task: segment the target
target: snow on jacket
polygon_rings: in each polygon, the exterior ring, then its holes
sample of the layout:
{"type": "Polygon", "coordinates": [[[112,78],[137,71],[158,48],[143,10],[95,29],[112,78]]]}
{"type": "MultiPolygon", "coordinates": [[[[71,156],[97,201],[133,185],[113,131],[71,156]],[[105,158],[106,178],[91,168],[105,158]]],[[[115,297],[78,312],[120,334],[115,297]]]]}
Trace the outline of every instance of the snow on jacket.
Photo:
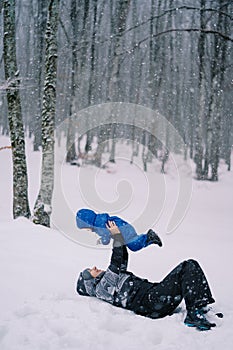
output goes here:
{"type": "Polygon", "coordinates": [[[124,220],[116,216],[111,216],[106,213],[100,214],[96,214],[93,210],[87,209],[80,209],[76,215],[76,223],[79,228],[90,228],[100,236],[102,244],[106,245],[110,243],[111,235],[109,231],[106,227],[107,221],[114,221],[119,228],[122,235],[125,243],[130,250],[136,251],[141,249],[149,245],[147,242],[147,234],[143,234],[137,235],[137,233],[133,226],[128,223],[124,220]]]}
{"type": "MultiPolygon", "coordinates": [[[[128,309],[143,315],[143,309],[141,309],[141,301],[150,288],[154,286],[155,284],[146,280],[136,276],[132,273],[127,271],[128,257],[128,253],[125,245],[122,245],[113,247],[110,265],[104,274],[102,274],[101,278],[96,280],[94,277],[91,281],[84,281],[81,272],[77,284],[77,292],[82,295],[87,295],[94,296],[113,305],[128,309]],[[92,289],[88,288],[92,283],[92,289]]],[[[114,237],[114,243],[117,242],[117,237],[114,237]]],[[[119,237],[122,235],[114,235],[119,237]]]]}

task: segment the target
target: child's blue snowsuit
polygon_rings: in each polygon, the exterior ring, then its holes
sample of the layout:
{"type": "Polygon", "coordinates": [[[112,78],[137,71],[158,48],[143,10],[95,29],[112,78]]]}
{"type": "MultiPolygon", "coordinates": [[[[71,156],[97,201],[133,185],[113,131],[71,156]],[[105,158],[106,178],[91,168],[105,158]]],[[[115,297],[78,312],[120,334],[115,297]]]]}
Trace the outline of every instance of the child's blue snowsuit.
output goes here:
{"type": "Polygon", "coordinates": [[[111,234],[106,227],[107,221],[114,221],[119,228],[121,233],[128,248],[133,251],[137,251],[151,244],[151,242],[147,244],[147,234],[142,234],[138,235],[133,226],[128,223],[120,218],[116,216],[110,216],[106,213],[101,214],[97,214],[93,211],[89,209],[82,209],[77,212],[76,217],[76,223],[79,228],[90,228],[100,236],[102,244],[106,245],[109,244],[111,238],[111,234]]]}

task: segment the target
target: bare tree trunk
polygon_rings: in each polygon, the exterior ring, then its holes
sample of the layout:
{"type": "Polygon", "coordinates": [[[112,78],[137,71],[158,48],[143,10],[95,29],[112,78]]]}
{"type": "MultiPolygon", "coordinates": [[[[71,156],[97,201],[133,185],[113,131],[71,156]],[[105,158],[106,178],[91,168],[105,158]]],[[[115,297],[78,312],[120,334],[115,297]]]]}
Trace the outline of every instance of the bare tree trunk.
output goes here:
{"type": "Polygon", "coordinates": [[[233,124],[232,119],[228,113],[227,118],[227,122],[228,128],[226,132],[225,150],[224,155],[225,161],[227,165],[227,170],[230,171],[231,169],[231,147],[232,149],[231,142],[231,134],[232,126],[233,124]]]}
{"type": "Polygon", "coordinates": [[[122,50],[122,35],[126,27],[126,23],[130,5],[130,0],[119,0],[119,2],[117,5],[117,17],[115,22],[113,31],[114,31],[116,38],[116,40],[114,46],[113,58],[111,59],[113,60],[110,73],[111,77],[109,87],[109,93],[108,100],[110,101],[114,101],[118,100],[119,94],[119,81],[120,59],[120,55],[119,55],[122,50]]]}
{"type": "MultiPolygon", "coordinates": [[[[90,59],[90,73],[89,84],[87,94],[87,98],[88,106],[92,105],[94,102],[94,95],[96,79],[96,43],[97,21],[97,0],[92,0],[92,9],[91,9],[93,13],[92,21],[93,25],[91,35],[90,59]]],[[[85,149],[86,154],[87,152],[91,150],[91,144],[93,140],[93,134],[92,130],[88,130],[86,134],[87,134],[85,149]]]]}
{"type": "Polygon", "coordinates": [[[148,149],[149,135],[147,131],[143,131],[142,136],[143,149],[142,154],[143,169],[146,173],[147,171],[148,155],[148,149]]]}
{"type": "Polygon", "coordinates": [[[78,24],[77,19],[77,11],[76,0],[72,0],[71,5],[71,15],[70,13],[71,21],[72,34],[71,37],[72,42],[71,73],[71,96],[69,116],[69,120],[67,140],[66,148],[67,148],[66,162],[70,163],[75,160],[76,156],[75,141],[75,133],[73,119],[73,115],[74,103],[76,88],[76,80],[75,73],[77,70],[77,65],[78,61],[77,54],[77,37],[78,33],[77,24],[78,24]]]}
{"type": "Polygon", "coordinates": [[[104,151],[106,138],[107,136],[106,131],[106,127],[107,126],[103,125],[98,128],[98,144],[95,156],[94,163],[97,167],[101,167],[102,163],[102,154],[104,151]]]}
{"type": "Polygon", "coordinates": [[[46,25],[46,20],[47,4],[48,0],[40,0],[37,4],[37,11],[35,21],[36,19],[35,28],[35,38],[34,42],[35,46],[34,48],[35,52],[34,62],[35,70],[35,75],[37,86],[36,96],[37,98],[36,114],[34,122],[34,151],[38,151],[41,144],[41,125],[42,103],[42,99],[43,77],[43,58],[44,40],[46,25]]]}
{"type": "MultiPolygon", "coordinates": [[[[220,136],[222,125],[222,119],[221,121],[223,100],[222,95],[223,90],[222,87],[224,79],[224,68],[226,60],[226,41],[216,37],[215,40],[214,58],[213,75],[213,86],[212,93],[214,94],[213,98],[215,102],[212,106],[210,111],[213,122],[212,134],[211,147],[211,181],[218,181],[218,170],[220,154],[220,136]],[[217,70],[221,67],[220,71],[217,70]]],[[[226,18],[219,12],[218,25],[218,30],[226,30],[226,18]]],[[[221,0],[219,0],[219,8],[221,4],[221,0]]]]}
{"type": "MultiPolygon", "coordinates": [[[[161,161],[161,173],[165,174],[165,165],[169,158],[169,150],[165,147],[163,146],[162,150],[161,161]]],[[[167,133],[168,135],[168,131],[167,129],[167,133]]]]}
{"type": "MultiPolygon", "coordinates": [[[[195,154],[194,158],[196,165],[196,171],[197,179],[200,180],[203,178],[203,164],[202,166],[203,158],[203,153],[202,134],[203,130],[202,125],[203,127],[202,121],[204,113],[205,101],[205,87],[204,66],[205,44],[205,36],[203,32],[200,32],[199,40],[198,44],[199,62],[199,111],[197,116],[196,129],[195,150],[195,154]]],[[[200,19],[200,27],[203,31],[205,29],[204,16],[205,4],[205,0],[201,0],[200,19]]]]}
{"type": "MultiPolygon", "coordinates": [[[[188,104],[189,108],[188,112],[190,117],[188,119],[189,124],[188,128],[189,138],[189,155],[191,159],[193,159],[195,144],[194,146],[195,134],[195,92],[193,88],[193,86],[189,91],[189,100],[188,104]]],[[[193,85],[192,81],[193,81],[192,77],[194,76],[195,68],[195,61],[194,63],[191,59],[190,66],[190,71],[189,80],[192,85],[193,85]]],[[[190,36],[191,41],[189,49],[190,49],[189,53],[189,57],[193,56],[194,58],[195,52],[195,43],[193,39],[192,41],[192,36],[190,36]]],[[[192,21],[194,21],[194,16],[193,14],[192,21]]]]}
{"type": "Polygon", "coordinates": [[[45,60],[45,76],[43,96],[42,119],[42,169],[40,189],[34,210],[34,223],[39,224],[50,227],[50,217],[52,209],[52,198],[54,182],[54,136],[55,118],[56,96],[56,86],[57,64],[57,30],[58,22],[59,0],[50,0],[47,19],[45,43],[46,43],[45,60]]]}
{"type": "Polygon", "coordinates": [[[25,151],[24,131],[23,124],[19,91],[20,87],[19,72],[17,67],[16,50],[16,40],[15,36],[16,32],[15,27],[15,0],[4,0],[3,7],[4,5],[4,37],[3,41],[4,47],[3,52],[4,60],[5,78],[8,82],[7,90],[8,116],[12,150],[13,170],[13,217],[16,218],[22,216],[29,218],[30,216],[30,212],[28,200],[28,188],[27,171],[25,151]]]}
{"type": "MultiPolygon", "coordinates": [[[[78,66],[79,64],[79,68],[77,71],[79,83],[76,87],[77,88],[76,93],[79,100],[82,95],[82,92],[80,88],[82,86],[81,83],[82,79],[86,80],[86,75],[87,73],[85,69],[85,66],[89,60],[87,60],[88,54],[88,45],[91,25],[90,20],[90,15],[92,8],[92,4],[91,0],[84,0],[83,5],[80,1],[80,7],[82,6],[83,13],[82,26],[80,34],[80,47],[81,47],[78,66]]],[[[85,153],[89,153],[87,152],[91,150],[92,135],[91,131],[88,130],[86,134],[86,138],[85,153]]],[[[79,102],[78,109],[80,109],[80,105],[84,106],[80,103],[79,102]]],[[[88,97],[87,99],[87,106],[88,104],[88,97]]]]}
{"type": "MultiPolygon", "coordinates": [[[[158,97],[161,92],[160,88],[164,77],[165,61],[163,56],[161,59],[162,52],[164,49],[164,39],[160,39],[154,40],[153,35],[159,32],[161,25],[158,19],[155,21],[151,18],[149,32],[150,32],[149,51],[149,68],[148,72],[149,74],[148,89],[151,107],[154,111],[158,102],[158,97]]],[[[155,1],[156,0],[151,0],[151,16],[155,16],[157,13],[161,13],[162,4],[161,0],[155,1]]]]}
{"type": "MultiPolygon", "coordinates": [[[[114,26],[113,31],[116,35],[116,39],[113,52],[113,60],[111,68],[111,74],[110,72],[111,78],[109,84],[109,92],[108,101],[119,101],[119,80],[120,62],[120,58],[119,54],[122,50],[122,34],[126,27],[126,23],[130,5],[131,0],[119,0],[119,2],[117,5],[117,17],[114,26]]],[[[117,124],[113,123],[112,128],[112,146],[109,161],[115,163],[116,136],[116,125],[117,124]]]]}

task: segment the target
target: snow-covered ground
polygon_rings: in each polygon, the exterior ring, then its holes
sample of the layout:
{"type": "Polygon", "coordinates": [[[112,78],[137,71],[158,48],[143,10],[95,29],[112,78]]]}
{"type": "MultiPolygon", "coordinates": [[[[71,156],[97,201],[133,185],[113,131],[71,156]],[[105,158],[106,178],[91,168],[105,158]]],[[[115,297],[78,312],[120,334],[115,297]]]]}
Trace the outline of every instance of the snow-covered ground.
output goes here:
{"type": "MultiPolygon", "coordinates": [[[[121,144],[118,148],[119,159],[115,168],[97,171],[89,166],[81,168],[61,164],[62,172],[62,189],[69,207],[69,212],[62,214],[63,207],[55,194],[53,223],[59,230],[36,226],[26,219],[20,218],[13,221],[11,212],[12,200],[12,170],[10,150],[0,151],[1,170],[0,175],[0,298],[0,350],[32,350],[94,349],[98,350],[110,348],[111,350],[124,349],[197,350],[202,349],[209,350],[231,350],[233,342],[233,307],[232,303],[233,289],[232,272],[233,214],[233,173],[226,171],[225,165],[221,164],[219,183],[193,181],[193,187],[188,210],[178,228],[170,234],[166,234],[166,228],[175,202],[178,185],[174,170],[175,166],[182,167],[182,160],[177,158],[173,163],[171,159],[167,166],[168,173],[165,177],[159,173],[159,165],[155,162],[151,164],[145,176],[140,168],[140,162],[136,165],[131,165],[126,161],[127,147],[121,144]],[[108,265],[111,249],[101,249],[95,246],[96,237],[90,233],[75,231],[74,218],[76,209],[90,205],[94,208],[104,207],[103,202],[109,202],[109,206],[114,209],[123,203],[123,210],[118,209],[118,215],[130,221],[134,221],[138,230],[147,229],[151,222],[142,222],[144,210],[150,211],[150,216],[154,217],[154,227],[160,235],[164,243],[163,248],[151,246],[136,253],[130,252],[129,270],[152,281],[158,281],[183,259],[194,258],[198,260],[206,273],[216,300],[215,309],[224,313],[224,319],[216,319],[217,327],[209,332],[199,332],[184,326],[185,309],[182,303],[178,313],[160,320],[151,320],[112,306],[94,298],[82,297],[75,293],[76,280],[80,270],[86,267],[95,265],[104,269],[108,265]],[[152,198],[148,209],[149,186],[153,181],[159,185],[155,187],[154,208],[152,198]],[[93,197],[88,192],[88,184],[94,179],[95,183],[93,197]],[[66,223],[73,213],[72,223],[66,223]],[[122,202],[117,202],[122,195],[122,202]],[[83,188],[80,193],[80,182],[83,188]]],[[[30,203],[32,207],[37,194],[39,183],[40,154],[31,152],[31,140],[27,145],[30,203]]],[[[9,140],[5,137],[0,137],[0,146],[9,145],[9,140]]]]}

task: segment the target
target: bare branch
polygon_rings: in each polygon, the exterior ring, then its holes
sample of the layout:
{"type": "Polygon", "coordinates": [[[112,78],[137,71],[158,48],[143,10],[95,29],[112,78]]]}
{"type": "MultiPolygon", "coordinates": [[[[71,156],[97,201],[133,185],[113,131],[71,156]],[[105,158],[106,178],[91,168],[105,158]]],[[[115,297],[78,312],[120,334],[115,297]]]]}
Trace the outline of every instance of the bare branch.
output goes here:
{"type": "Polygon", "coordinates": [[[224,39],[229,41],[233,42],[233,38],[230,37],[220,32],[214,30],[210,30],[198,28],[186,28],[188,29],[180,28],[182,29],[175,28],[171,29],[173,28],[160,32],[151,36],[149,36],[143,39],[137,43],[130,49],[126,51],[122,52],[118,54],[120,56],[128,54],[132,54],[135,50],[136,49],[140,48],[141,44],[142,44],[148,40],[152,37],[155,38],[168,33],[173,32],[202,32],[207,34],[211,34],[218,35],[224,39]]]}
{"type": "Polygon", "coordinates": [[[71,42],[68,34],[64,25],[63,20],[62,22],[61,17],[59,17],[59,24],[61,25],[61,29],[62,28],[66,38],[69,44],[71,44],[71,42]]]}
{"type": "MultiPolygon", "coordinates": [[[[152,20],[160,18],[172,12],[182,10],[184,9],[189,10],[196,10],[200,11],[200,8],[196,7],[186,6],[185,5],[183,6],[177,7],[166,10],[161,14],[155,16],[151,16],[151,17],[144,21],[139,23],[136,25],[125,30],[122,34],[123,35],[143,25],[148,24],[148,22],[152,21],[152,20]]],[[[232,16],[225,12],[220,11],[217,9],[207,8],[202,11],[207,12],[214,12],[222,14],[228,17],[232,20],[233,18],[233,16],[232,16]]],[[[226,5],[227,4],[223,5],[226,6],[226,5]]]]}
{"type": "MultiPolygon", "coordinates": [[[[170,28],[172,29],[168,29],[162,32],[157,33],[152,35],[153,38],[155,38],[167,33],[174,32],[202,32],[208,34],[213,34],[218,35],[224,39],[225,40],[227,40],[233,42],[233,38],[232,38],[227,35],[215,30],[206,29],[196,28],[170,28]]],[[[140,46],[143,42],[147,41],[150,37],[147,37],[138,42],[136,46],[140,46]]]]}

